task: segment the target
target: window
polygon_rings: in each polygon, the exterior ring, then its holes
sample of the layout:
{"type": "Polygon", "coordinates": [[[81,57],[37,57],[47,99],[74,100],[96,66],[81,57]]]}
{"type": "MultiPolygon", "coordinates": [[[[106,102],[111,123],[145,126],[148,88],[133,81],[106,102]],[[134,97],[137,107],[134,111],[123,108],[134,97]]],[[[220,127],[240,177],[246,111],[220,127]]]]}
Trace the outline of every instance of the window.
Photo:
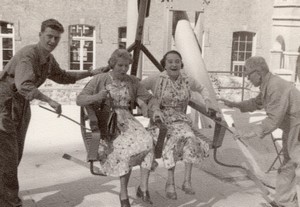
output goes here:
{"type": "Polygon", "coordinates": [[[14,33],[13,24],[5,22],[1,22],[0,20],[0,70],[3,70],[4,66],[7,64],[14,54],[14,33]]]}
{"type": "Polygon", "coordinates": [[[126,43],[127,39],[126,38],[127,34],[127,30],[126,27],[119,27],[118,30],[118,48],[121,48],[126,49],[126,43]]]}
{"type": "Polygon", "coordinates": [[[248,32],[235,32],[233,33],[232,50],[231,63],[232,67],[231,68],[231,72],[236,72],[232,74],[236,75],[234,76],[239,76],[241,77],[244,70],[244,68],[245,60],[251,57],[252,56],[253,46],[254,46],[253,41],[255,34],[256,33],[248,32]]]}
{"type": "Polygon", "coordinates": [[[79,24],[77,25],[72,25],[69,27],[70,41],[70,69],[73,70],[87,70],[91,67],[95,67],[95,28],[92,26],[79,24]]]}

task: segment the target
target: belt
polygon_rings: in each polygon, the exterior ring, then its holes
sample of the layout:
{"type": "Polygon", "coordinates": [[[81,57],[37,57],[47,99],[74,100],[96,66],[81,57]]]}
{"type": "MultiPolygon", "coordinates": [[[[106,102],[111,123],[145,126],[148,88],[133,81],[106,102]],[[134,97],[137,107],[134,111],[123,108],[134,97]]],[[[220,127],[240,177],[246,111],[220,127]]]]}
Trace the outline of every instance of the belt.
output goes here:
{"type": "Polygon", "coordinates": [[[130,107],[127,106],[115,105],[112,107],[116,109],[121,109],[130,110],[130,107]]]}
{"type": "Polygon", "coordinates": [[[103,106],[98,106],[99,110],[105,109],[103,110],[108,110],[109,108],[118,109],[130,110],[130,107],[129,106],[115,105],[115,104],[112,106],[108,104],[104,104],[103,106]]]}
{"type": "Polygon", "coordinates": [[[183,111],[183,107],[179,106],[175,107],[169,106],[163,106],[159,107],[163,110],[168,109],[174,109],[176,111],[183,111]]]}

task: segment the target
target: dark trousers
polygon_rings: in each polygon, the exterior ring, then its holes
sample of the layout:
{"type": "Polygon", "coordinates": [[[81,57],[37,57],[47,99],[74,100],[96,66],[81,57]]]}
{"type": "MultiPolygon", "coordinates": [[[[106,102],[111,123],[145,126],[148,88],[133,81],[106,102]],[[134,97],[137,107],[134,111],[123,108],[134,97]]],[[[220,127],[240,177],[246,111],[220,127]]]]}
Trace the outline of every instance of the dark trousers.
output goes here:
{"type": "Polygon", "coordinates": [[[9,207],[22,206],[22,202],[19,196],[18,170],[18,166],[21,160],[23,152],[25,138],[31,115],[30,110],[29,102],[21,96],[13,93],[5,87],[0,83],[0,152],[0,207],[9,207]]]}

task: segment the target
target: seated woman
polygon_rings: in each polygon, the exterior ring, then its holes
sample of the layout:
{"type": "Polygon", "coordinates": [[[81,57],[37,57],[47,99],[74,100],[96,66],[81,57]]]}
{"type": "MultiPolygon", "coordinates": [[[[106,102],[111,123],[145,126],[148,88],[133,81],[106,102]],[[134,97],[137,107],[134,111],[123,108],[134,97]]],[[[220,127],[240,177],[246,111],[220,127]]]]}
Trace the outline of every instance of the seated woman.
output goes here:
{"type": "MultiPolygon", "coordinates": [[[[168,170],[168,176],[165,188],[167,198],[175,200],[178,198],[175,189],[174,173],[176,162],[182,160],[185,164],[185,175],[182,189],[187,194],[196,194],[191,185],[192,164],[200,164],[204,158],[208,156],[209,145],[204,141],[195,135],[192,128],[192,122],[186,114],[187,105],[191,97],[191,91],[195,91],[200,93],[205,101],[206,109],[211,107],[208,90],[201,84],[181,73],[181,69],[183,66],[181,54],[178,52],[173,50],[166,53],[161,61],[161,65],[165,68],[165,71],[161,73],[145,79],[141,81],[141,84],[151,91],[159,101],[163,116],[164,121],[167,126],[168,130],[167,136],[163,147],[162,158],[165,166],[168,170]]],[[[157,130],[154,124],[150,124],[150,131],[156,134],[157,130]]]]}
{"type": "Polygon", "coordinates": [[[122,207],[130,207],[127,188],[132,167],[139,164],[141,168],[141,181],[137,191],[137,196],[141,198],[146,202],[152,204],[148,190],[148,180],[153,158],[153,141],[152,136],[148,133],[140,122],[131,114],[131,110],[138,99],[148,104],[149,108],[154,111],[153,117],[158,119],[162,117],[157,100],[142,86],[137,78],[126,74],[132,61],[131,55],[124,49],[117,49],[112,54],[108,62],[112,71],[94,76],[78,96],[77,103],[80,106],[85,106],[93,104],[99,105],[103,102],[108,105],[112,101],[117,113],[117,123],[118,135],[111,141],[101,140],[99,151],[100,164],[105,174],[112,176],[120,176],[120,201],[122,207]]]}

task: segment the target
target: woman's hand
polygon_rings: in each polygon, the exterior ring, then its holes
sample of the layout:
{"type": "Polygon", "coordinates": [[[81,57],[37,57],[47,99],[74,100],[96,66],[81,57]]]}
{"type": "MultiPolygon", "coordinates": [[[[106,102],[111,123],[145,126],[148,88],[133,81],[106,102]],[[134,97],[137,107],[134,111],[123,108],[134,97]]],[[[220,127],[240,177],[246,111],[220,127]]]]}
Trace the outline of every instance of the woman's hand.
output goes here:
{"type": "Polygon", "coordinates": [[[205,104],[206,112],[209,112],[210,109],[214,109],[213,105],[210,99],[205,99],[205,104]]]}
{"type": "Polygon", "coordinates": [[[153,117],[152,118],[154,121],[155,122],[159,120],[162,122],[164,122],[163,113],[159,110],[155,110],[153,113],[153,117]]]}
{"type": "Polygon", "coordinates": [[[107,98],[108,92],[107,90],[101,90],[97,95],[96,93],[97,100],[100,101],[101,101],[107,98]]]}
{"type": "Polygon", "coordinates": [[[143,101],[138,98],[137,99],[137,103],[141,111],[143,116],[146,117],[148,117],[148,105],[143,101]]]}

